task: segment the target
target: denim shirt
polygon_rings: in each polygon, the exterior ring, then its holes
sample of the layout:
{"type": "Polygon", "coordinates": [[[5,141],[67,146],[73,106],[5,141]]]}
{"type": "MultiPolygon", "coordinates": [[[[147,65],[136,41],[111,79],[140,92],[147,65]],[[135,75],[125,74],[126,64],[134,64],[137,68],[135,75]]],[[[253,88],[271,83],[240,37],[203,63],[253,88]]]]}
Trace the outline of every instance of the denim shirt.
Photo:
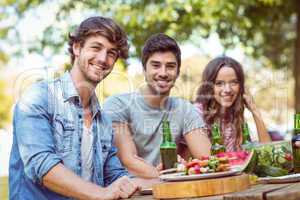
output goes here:
{"type": "MultiPolygon", "coordinates": [[[[83,108],[81,104],[79,96],[73,84],[71,77],[69,73],[65,73],[62,77],[50,82],[40,82],[33,85],[22,97],[15,107],[14,111],[13,126],[13,143],[10,157],[9,178],[9,193],[10,199],[37,199],[41,200],[48,199],[71,199],[51,191],[42,185],[42,178],[51,168],[60,163],[72,171],[79,176],[81,176],[81,140],[83,132],[83,108]]],[[[93,147],[93,165],[92,182],[103,187],[107,186],[120,177],[129,174],[122,165],[116,155],[117,149],[112,145],[113,137],[113,131],[111,121],[100,109],[96,95],[94,94],[90,101],[92,114],[92,129],[94,136],[93,147]]]]}

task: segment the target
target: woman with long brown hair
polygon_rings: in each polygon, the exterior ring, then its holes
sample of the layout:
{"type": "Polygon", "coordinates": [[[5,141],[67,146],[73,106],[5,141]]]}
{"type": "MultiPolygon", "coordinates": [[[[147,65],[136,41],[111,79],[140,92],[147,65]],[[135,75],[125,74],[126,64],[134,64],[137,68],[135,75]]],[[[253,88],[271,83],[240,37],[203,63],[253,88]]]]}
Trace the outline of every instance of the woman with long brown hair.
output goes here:
{"type": "Polygon", "coordinates": [[[251,112],[255,122],[258,134],[259,142],[267,142],[271,141],[261,116],[251,96],[245,89],[245,84],[244,86],[245,79],[243,70],[241,64],[232,58],[225,56],[218,57],[210,61],[206,66],[202,75],[202,81],[197,93],[197,97],[195,101],[195,105],[203,116],[209,136],[210,134],[212,123],[218,123],[220,126],[222,136],[226,150],[227,151],[233,151],[240,150],[242,139],[242,125],[244,122],[244,109],[245,107],[251,112]]]}

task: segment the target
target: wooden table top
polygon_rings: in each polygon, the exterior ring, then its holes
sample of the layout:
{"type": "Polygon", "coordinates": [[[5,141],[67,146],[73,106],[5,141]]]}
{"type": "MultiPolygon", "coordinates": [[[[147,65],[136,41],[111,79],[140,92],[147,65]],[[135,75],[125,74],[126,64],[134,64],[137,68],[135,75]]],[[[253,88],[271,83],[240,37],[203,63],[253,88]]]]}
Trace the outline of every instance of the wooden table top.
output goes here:
{"type": "MultiPolygon", "coordinates": [[[[204,197],[198,198],[194,198],[192,199],[207,200],[300,200],[300,182],[296,183],[276,184],[260,184],[254,185],[250,188],[246,190],[238,192],[215,196],[204,197]]],[[[142,200],[146,200],[153,199],[153,195],[135,195],[130,199],[142,200]]]]}

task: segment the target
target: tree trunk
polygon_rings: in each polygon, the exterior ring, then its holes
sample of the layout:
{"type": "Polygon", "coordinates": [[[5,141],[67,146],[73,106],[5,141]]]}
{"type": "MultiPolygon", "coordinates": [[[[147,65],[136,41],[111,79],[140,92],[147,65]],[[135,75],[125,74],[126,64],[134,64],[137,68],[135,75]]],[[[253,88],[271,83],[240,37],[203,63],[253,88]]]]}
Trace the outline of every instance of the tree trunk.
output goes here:
{"type": "Polygon", "coordinates": [[[298,0],[295,1],[296,5],[296,11],[297,15],[296,28],[296,38],[294,60],[294,72],[295,86],[294,90],[295,98],[295,111],[296,113],[300,113],[300,1],[298,0]]]}

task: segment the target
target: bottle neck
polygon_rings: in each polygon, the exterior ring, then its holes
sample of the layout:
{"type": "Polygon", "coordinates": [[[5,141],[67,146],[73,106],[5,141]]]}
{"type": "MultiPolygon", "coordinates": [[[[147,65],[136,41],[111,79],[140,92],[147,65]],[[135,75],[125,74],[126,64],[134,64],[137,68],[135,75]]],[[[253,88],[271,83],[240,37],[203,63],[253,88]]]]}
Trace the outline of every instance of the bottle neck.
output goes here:
{"type": "Polygon", "coordinates": [[[295,114],[294,121],[294,135],[296,135],[300,134],[300,114],[295,114]]]}
{"type": "Polygon", "coordinates": [[[170,130],[169,121],[165,120],[163,122],[163,140],[164,144],[166,142],[170,142],[172,141],[171,134],[170,130]]]}
{"type": "Polygon", "coordinates": [[[217,143],[219,144],[223,144],[222,140],[219,126],[216,124],[214,124],[212,128],[212,143],[213,145],[217,143]]]}
{"type": "Polygon", "coordinates": [[[250,136],[249,127],[248,129],[248,125],[249,124],[245,123],[243,125],[243,144],[248,143],[251,141],[250,136]]]}
{"type": "Polygon", "coordinates": [[[172,140],[171,132],[170,128],[169,121],[164,120],[163,123],[163,141],[161,145],[162,148],[169,148],[173,147],[172,148],[176,147],[176,145],[172,140]]]}
{"type": "Polygon", "coordinates": [[[169,129],[165,130],[163,130],[163,143],[172,142],[172,139],[171,134],[169,129]]]}

